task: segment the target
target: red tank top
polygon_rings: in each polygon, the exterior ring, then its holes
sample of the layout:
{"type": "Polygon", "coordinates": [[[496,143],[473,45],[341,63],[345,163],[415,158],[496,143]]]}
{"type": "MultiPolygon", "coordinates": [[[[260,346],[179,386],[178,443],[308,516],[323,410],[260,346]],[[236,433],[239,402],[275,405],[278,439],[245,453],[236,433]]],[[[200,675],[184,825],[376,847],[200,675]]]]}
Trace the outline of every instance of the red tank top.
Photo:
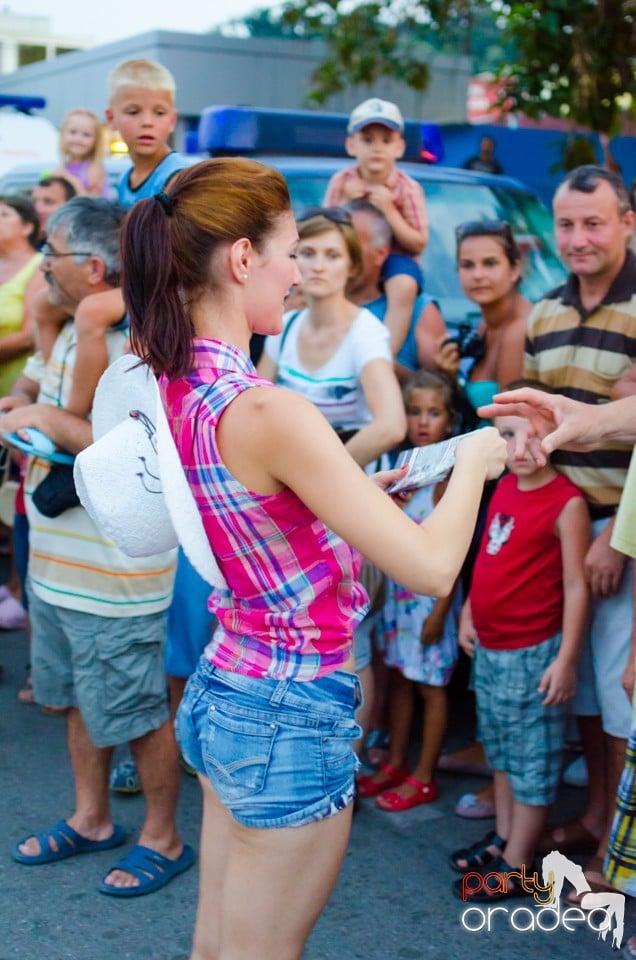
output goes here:
{"type": "Polygon", "coordinates": [[[520,649],[538,644],[557,633],[562,627],[563,605],[563,584],[561,544],[555,532],[556,522],[567,501],[582,494],[565,476],[559,475],[537,490],[523,491],[518,490],[516,475],[508,474],[499,483],[489,504],[485,528],[475,563],[470,592],[472,616],[481,647],[492,649],[520,649]]]}

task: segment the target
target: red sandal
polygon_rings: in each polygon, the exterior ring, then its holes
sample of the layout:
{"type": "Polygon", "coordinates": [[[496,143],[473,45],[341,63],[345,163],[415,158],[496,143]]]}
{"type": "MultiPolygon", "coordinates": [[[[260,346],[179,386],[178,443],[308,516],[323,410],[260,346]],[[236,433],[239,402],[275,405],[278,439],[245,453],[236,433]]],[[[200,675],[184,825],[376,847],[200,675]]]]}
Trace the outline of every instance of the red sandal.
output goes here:
{"type": "Polygon", "coordinates": [[[357,783],[357,792],[359,797],[364,798],[374,797],[393,787],[398,786],[408,777],[409,767],[395,767],[387,763],[380,765],[379,769],[374,775],[364,775],[358,778],[357,783]],[[380,781],[376,780],[378,773],[384,773],[385,777],[380,781]]]}
{"type": "Polygon", "coordinates": [[[379,808],[389,812],[402,812],[433,801],[437,799],[438,793],[435,781],[424,783],[412,776],[406,776],[402,782],[414,787],[416,792],[409,796],[404,797],[391,789],[384,792],[376,798],[376,804],[379,808]]]}

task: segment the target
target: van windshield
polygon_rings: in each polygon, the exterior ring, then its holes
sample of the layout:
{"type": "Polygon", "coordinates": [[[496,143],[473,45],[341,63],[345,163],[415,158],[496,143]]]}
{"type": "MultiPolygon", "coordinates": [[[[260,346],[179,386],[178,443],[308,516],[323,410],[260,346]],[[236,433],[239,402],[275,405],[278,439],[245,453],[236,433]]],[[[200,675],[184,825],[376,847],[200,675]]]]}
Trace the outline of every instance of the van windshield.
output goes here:
{"type": "Polygon", "coordinates": [[[531,301],[539,300],[547,291],[564,281],[565,272],[556,252],[553,236],[552,221],[549,211],[531,194],[483,185],[468,185],[427,182],[425,186],[429,216],[430,233],[429,242],[423,257],[423,267],[427,283],[427,290],[432,296],[447,297],[463,297],[456,270],[449,270],[449,263],[456,264],[455,228],[459,223],[476,220],[505,220],[511,224],[515,238],[524,255],[522,290],[531,301]]]}
{"type": "MultiPolygon", "coordinates": [[[[467,319],[477,321],[480,316],[478,308],[464,297],[458,278],[456,267],[455,229],[458,224],[469,220],[502,219],[510,222],[516,239],[524,254],[522,291],[533,303],[565,279],[566,273],[556,251],[550,211],[532,194],[505,186],[493,186],[483,183],[462,183],[421,178],[421,182],[426,195],[429,218],[430,238],[422,260],[426,292],[439,301],[446,322],[451,326],[467,319]]],[[[287,171],[283,169],[288,181],[295,213],[322,203],[329,176],[320,172],[287,171]]]]}

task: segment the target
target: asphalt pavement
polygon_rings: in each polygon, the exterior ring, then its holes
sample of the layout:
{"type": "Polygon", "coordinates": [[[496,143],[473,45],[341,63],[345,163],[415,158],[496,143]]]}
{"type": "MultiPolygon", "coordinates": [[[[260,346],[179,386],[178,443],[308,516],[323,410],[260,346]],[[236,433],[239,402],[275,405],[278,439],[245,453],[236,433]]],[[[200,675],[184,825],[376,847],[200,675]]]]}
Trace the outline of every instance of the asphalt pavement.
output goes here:
{"type": "MultiPolygon", "coordinates": [[[[20,705],[16,698],[28,659],[28,642],[23,632],[0,633],[0,662],[4,667],[4,680],[0,686],[0,960],[188,960],[196,907],[198,877],[195,867],[153,895],[122,901],[102,895],[95,888],[121,851],[84,855],[44,866],[23,866],[12,861],[8,851],[27,834],[46,828],[72,812],[73,797],[63,718],[49,716],[37,707],[20,705]]],[[[371,800],[362,801],[354,822],[350,844],[338,884],[308,943],[303,960],[423,960],[427,958],[486,960],[503,957],[519,960],[614,960],[610,936],[602,941],[584,919],[564,925],[562,914],[542,920],[543,927],[558,926],[547,933],[536,929],[538,909],[528,900],[504,901],[497,913],[465,913],[466,906],[452,896],[450,886],[456,875],[447,864],[448,853],[473,841],[494,822],[459,819],[452,810],[462,793],[482,787],[483,778],[439,774],[440,800],[401,814],[382,813],[371,800]]],[[[178,819],[184,840],[197,849],[201,808],[198,782],[183,773],[178,819]]],[[[472,720],[463,691],[454,691],[449,748],[469,742],[472,720]]],[[[143,818],[143,798],[113,796],[113,819],[130,830],[131,844],[143,818]]],[[[553,820],[581,809],[585,798],[582,790],[562,787],[553,820]]],[[[625,938],[636,929],[636,913],[630,900],[625,911],[625,938]]],[[[599,914],[591,921],[598,927],[604,916],[599,914]]],[[[259,948],[255,943],[253,960],[259,960],[259,948]]]]}

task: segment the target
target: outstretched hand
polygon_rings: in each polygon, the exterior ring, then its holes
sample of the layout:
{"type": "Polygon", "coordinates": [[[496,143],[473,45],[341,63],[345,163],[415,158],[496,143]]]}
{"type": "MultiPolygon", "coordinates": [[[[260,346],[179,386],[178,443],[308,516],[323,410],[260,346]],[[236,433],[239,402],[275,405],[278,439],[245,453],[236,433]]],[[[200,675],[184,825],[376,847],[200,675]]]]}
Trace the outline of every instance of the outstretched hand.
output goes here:
{"type": "Polygon", "coordinates": [[[530,387],[496,394],[494,402],[478,409],[478,416],[491,419],[497,416],[519,416],[529,421],[527,434],[519,433],[515,455],[521,457],[528,449],[540,466],[546,465],[549,454],[558,448],[565,447],[572,450],[585,450],[593,448],[596,437],[593,428],[595,408],[590,405],[575,401],[557,394],[551,394],[530,387]]]}

